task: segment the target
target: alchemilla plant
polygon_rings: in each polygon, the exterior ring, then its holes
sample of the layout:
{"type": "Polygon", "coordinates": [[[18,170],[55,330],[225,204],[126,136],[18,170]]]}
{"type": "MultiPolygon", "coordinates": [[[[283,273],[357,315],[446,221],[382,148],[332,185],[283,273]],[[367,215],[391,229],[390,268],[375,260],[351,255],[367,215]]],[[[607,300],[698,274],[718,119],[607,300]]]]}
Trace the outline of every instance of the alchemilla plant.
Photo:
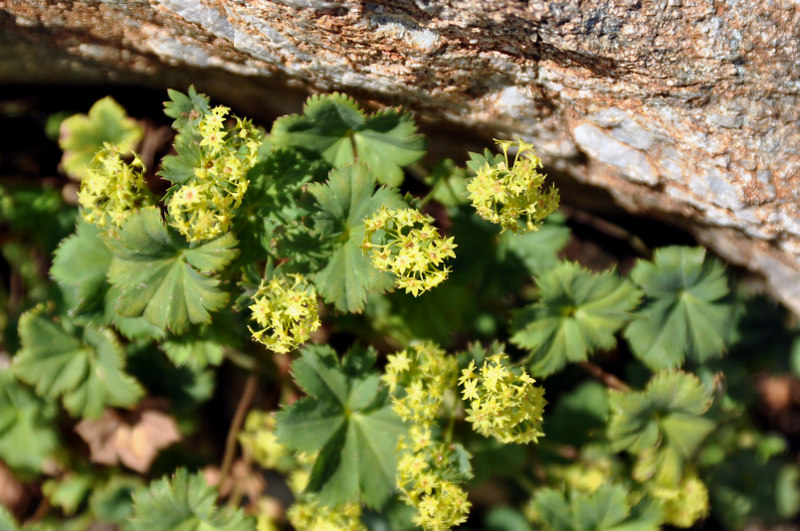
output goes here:
{"type": "Polygon", "coordinates": [[[421,162],[426,146],[409,114],[396,108],[368,114],[352,99],[339,94],[311,96],[301,114],[278,118],[268,131],[190,88],[187,94],[171,90],[164,109],[176,132],[171,152],[149,168],[135,150],[143,131],[110,97],[62,124],[65,171],[80,182],[76,210],[59,199],[26,203],[14,190],[2,191],[3,220],[12,224],[31,211],[65,219],[71,233],[55,248],[47,281],[30,272],[31,288],[19,312],[9,311],[0,379],[0,473],[33,486],[41,500],[37,511],[0,512],[0,529],[175,529],[426,530],[471,529],[634,530],[702,526],[709,517],[733,530],[754,518],[766,522],[792,518],[800,506],[797,469],[790,466],[784,438],[760,432],[752,416],[754,398],[743,375],[754,302],[733,286],[722,264],[699,247],[666,246],[638,259],[628,271],[595,271],[559,256],[571,234],[558,210],[559,198],[530,142],[498,139],[494,150],[472,155],[464,169],[447,160],[428,171],[421,162]],[[227,393],[242,394],[234,413],[200,415],[224,374],[227,393]],[[746,481],[741,476],[761,467],[774,471],[746,481]]]}

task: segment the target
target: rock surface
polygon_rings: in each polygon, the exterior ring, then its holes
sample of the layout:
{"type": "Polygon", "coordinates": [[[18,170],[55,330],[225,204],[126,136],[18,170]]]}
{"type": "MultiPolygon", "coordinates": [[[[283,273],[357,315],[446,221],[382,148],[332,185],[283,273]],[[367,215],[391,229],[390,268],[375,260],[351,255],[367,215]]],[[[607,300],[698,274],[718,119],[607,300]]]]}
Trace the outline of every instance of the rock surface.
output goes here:
{"type": "Polygon", "coordinates": [[[729,260],[764,274],[778,297],[800,314],[800,60],[800,0],[619,0],[516,1],[512,0],[384,0],[366,1],[278,0],[0,0],[0,79],[4,81],[133,81],[167,86],[202,77],[199,87],[215,94],[272,96],[275,86],[297,89],[283,100],[269,102],[278,113],[298,107],[300,91],[345,91],[386,104],[403,104],[422,119],[481,132],[485,136],[516,134],[534,142],[547,165],[586,183],[607,189],[621,206],[632,212],[659,216],[687,225],[701,241],[729,260]]]}

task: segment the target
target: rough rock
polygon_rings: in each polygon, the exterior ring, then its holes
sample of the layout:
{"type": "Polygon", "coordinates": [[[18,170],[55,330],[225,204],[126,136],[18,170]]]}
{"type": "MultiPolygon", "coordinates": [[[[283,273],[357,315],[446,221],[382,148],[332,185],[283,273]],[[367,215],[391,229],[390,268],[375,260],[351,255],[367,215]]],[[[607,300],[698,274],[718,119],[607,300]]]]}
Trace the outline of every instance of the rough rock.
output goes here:
{"type": "Polygon", "coordinates": [[[689,226],[698,238],[727,259],[764,274],[777,296],[800,314],[800,108],[800,0],[619,0],[516,1],[512,0],[383,0],[367,1],[277,0],[0,0],[0,77],[4,81],[132,81],[162,85],[203,77],[197,85],[216,94],[230,92],[274,99],[275,87],[292,87],[297,93],[269,103],[277,112],[296,107],[300,91],[343,90],[385,104],[403,104],[425,120],[491,136],[516,134],[534,142],[547,165],[586,183],[607,189],[621,206],[633,212],[661,216],[689,226]]]}

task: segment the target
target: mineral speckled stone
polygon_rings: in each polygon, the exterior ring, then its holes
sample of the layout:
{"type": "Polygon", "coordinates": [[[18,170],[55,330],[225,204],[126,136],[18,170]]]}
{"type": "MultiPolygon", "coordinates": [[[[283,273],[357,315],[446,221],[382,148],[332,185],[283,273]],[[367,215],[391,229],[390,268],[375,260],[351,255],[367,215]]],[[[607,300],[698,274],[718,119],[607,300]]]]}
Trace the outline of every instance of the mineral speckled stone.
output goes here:
{"type": "MultiPolygon", "coordinates": [[[[699,239],[729,260],[763,273],[783,301],[800,314],[800,108],[800,4],[799,0],[729,1],[681,0],[568,1],[450,0],[303,1],[299,0],[0,0],[0,77],[3,81],[82,80],[141,82],[163,86],[205,76],[198,85],[216,95],[229,93],[275,99],[274,87],[289,87],[299,91],[346,91],[377,102],[403,104],[425,120],[483,132],[487,137],[517,134],[536,144],[543,161],[587,183],[608,189],[622,207],[640,214],[657,214],[690,227],[699,239]]],[[[297,110],[297,95],[272,103],[277,111],[297,110]]]]}

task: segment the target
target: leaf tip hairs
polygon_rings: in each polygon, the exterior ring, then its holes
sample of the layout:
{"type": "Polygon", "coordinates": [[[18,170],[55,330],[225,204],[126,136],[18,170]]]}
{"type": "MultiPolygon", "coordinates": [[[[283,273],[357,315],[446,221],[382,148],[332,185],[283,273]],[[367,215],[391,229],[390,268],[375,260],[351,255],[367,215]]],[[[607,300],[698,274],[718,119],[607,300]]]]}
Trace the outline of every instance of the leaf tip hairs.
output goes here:
{"type": "Polygon", "coordinates": [[[392,210],[382,207],[375,215],[364,220],[365,234],[361,248],[363,252],[371,252],[371,260],[374,266],[381,271],[391,272],[396,278],[395,285],[415,297],[435,287],[445,280],[452,269],[443,263],[449,258],[454,258],[456,245],[453,238],[443,238],[432,224],[433,218],[425,215],[415,209],[402,209],[392,210]],[[377,236],[384,239],[384,243],[373,243],[377,236]]]}
{"type": "Polygon", "coordinates": [[[258,325],[258,329],[250,328],[253,338],[275,352],[283,354],[290,352],[306,341],[312,332],[320,326],[320,322],[317,307],[317,296],[313,286],[309,285],[300,273],[284,276],[277,276],[267,283],[263,281],[253,298],[253,304],[249,307],[252,313],[252,318],[258,325]]]}
{"type": "Polygon", "coordinates": [[[482,160],[483,164],[476,169],[476,174],[467,186],[469,197],[478,214],[486,220],[500,225],[503,231],[522,232],[538,230],[543,220],[558,208],[559,200],[558,190],[553,186],[544,190],[545,175],[537,171],[542,165],[531,144],[518,139],[513,141],[507,140],[494,140],[502,151],[502,155],[494,158],[477,156],[477,160],[482,160]],[[509,157],[509,151],[516,148],[512,161],[509,157]]]}

